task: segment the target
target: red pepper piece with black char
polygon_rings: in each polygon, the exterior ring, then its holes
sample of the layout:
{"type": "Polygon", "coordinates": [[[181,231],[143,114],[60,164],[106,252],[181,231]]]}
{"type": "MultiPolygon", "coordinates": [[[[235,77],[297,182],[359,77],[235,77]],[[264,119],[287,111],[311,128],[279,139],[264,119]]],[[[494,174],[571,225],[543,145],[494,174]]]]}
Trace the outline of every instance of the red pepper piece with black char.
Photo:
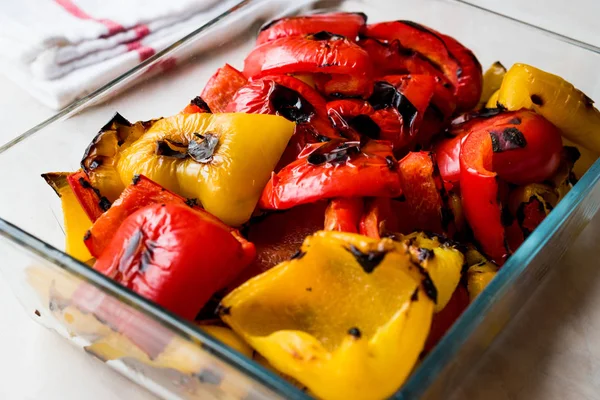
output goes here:
{"type": "Polygon", "coordinates": [[[359,31],[366,22],[368,17],[363,13],[355,12],[340,12],[336,13],[316,14],[313,15],[284,18],[272,21],[260,29],[256,44],[259,45],[263,43],[284,37],[297,36],[303,36],[323,31],[346,37],[350,40],[355,40],[358,36],[359,31]]]}
{"type": "Polygon", "coordinates": [[[330,231],[336,231],[354,233],[358,233],[359,221],[363,212],[364,202],[362,198],[335,198],[330,200],[325,213],[324,229],[330,231]]]}
{"type": "MultiPolygon", "coordinates": [[[[208,213],[201,208],[194,199],[186,199],[164,188],[141,174],[134,178],[134,182],[124,190],[120,197],[113,204],[108,211],[103,214],[97,219],[84,239],[84,242],[88,248],[92,256],[99,259],[124,220],[130,215],[139,209],[152,204],[181,204],[193,208],[199,213],[205,215],[205,218],[223,224],[218,218],[208,213]]],[[[253,248],[252,244],[248,242],[242,237],[238,231],[233,228],[228,227],[231,234],[238,238],[241,243],[249,248],[253,248]]]]}
{"type": "Polygon", "coordinates": [[[323,199],[342,197],[395,197],[401,194],[399,177],[396,171],[396,161],[393,155],[391,143],[372,140],[363,145],[359,142],[332,141],[318,144],[309,144],[296,160],[272,176],[264,189],[259,202],[259,209],[285,209],[323,199]]]}
{"type": "Polygon", "coordinates": [[[96,221],[102,214],[110,208],[111,204],[107,198],[102,196],[99,191],[92,186],[85,172],[81,170],[67,176],[67,181],[76,198],[83,209],[92,222],[96,221]]]}
{"type": "Polygon", "coordinates": [[[274,74],[314,74],[319,88],[327,95],[359,96],[368,97],[372,88],[372,65],[369,56],[362,48],[352,41],[342,36],[330,34],[329,32],[320,32],[305,36],[284,37],[258,45],[247,57],[244,63],[244,74],[250,78],[257,78],[274,74]]]}
{"type": "Polygon", "coordinates": [[[255,254],[254,247],[243,244],[232,234],[230,228],[206,213],[201,213],[184,204],[171,204],[152,204],[140,209],[126,218],[115,233],[106,249],[94,265],[94,269],[113,279],[144,297],[154,302],[185,319],[193,320],[199,311],[215,292],[223,288],[250,264],[255,254]]]}
{"type": "Polygon", "coordinates": [[[405,68],[411,73],[431,74],[440,77],[440,71],[447,81],[442,84],[451,83],[459,111],[471,110],[478,103],[482,87],[482,77],[481,66],[471,51],[452,38],[441,34],[427,27],[411,21],[392,21],[366,25],[361,32],[361,36],[385,42],[381,47],[377,47],[376,43],[361,39],[361,45],[369,50],[370,54],[375,56],[374,62],[377,63],[377,59],[387,59],[394,62],[387,65],[397,65],[399,69],[405,68]],[[417,53],[422,57],[414,56],[411,51],[417,53]],[[429,60],[429,66],[423,59],[429,60]]]}
{"type": "Polygon", "coordinates": [[[219,68],[213,76],[208,81],[200,97],[207,104],[207,108],[213,112],[218,113],[222,113],[230,102],[236,92],[247,83],[246,77],[239,71],[227,63],[221,68],[219,68]]]}
{"type": "Polygon", "coordinates": [[[183,114],[206,113],[212,113],[208,105],[199,95],[194,98],[190,102],[182,111],[183,114]]]}
{"type": "Polygon", "coordinates": [[[334,100],[327,103],[327,113],[335,128],[345,137],[351,140],[360,140],[360,137],[363,136],[374,139],[380,138],[380,127],[375,123],[371,117],[375,110],[368,101],[357,99],[344,99],[340,100],[334,100]]]}
{"type": "Polygon", "coordinates": [[[459,157],[461,145],[469,134],[474,131],[483,130],[490,132],[495,144],[495,148],[493,161],[494,171],[498,172],[505,181],[520,185],[530,183],[540,182],[548,178],[557,169],[561,159],[562,145],[559,131],[556,127],[539,115],[531,111],[525,110],[510,112],[504,112],[499,109],[489,109],[484,111],[461,116],[460,121],[466,121],[452,127],[449,132],[450,136],[438,141],[434,146],[434,152],[444,181],[456,185],[460,180],[460,164],[459,157]]]}
{"type": "MultiPolygon", "coordinates": [[[[506,216],[507,210],[503,213],[502,198],[498,178],[504,181],[519,185],[543,181],[553,176],[560,164],[562,148],[560,131],[541,116],[531,111],[522,110],[509,115],[508,125],[498,125],[489,127],[485,124],[476,124],[471,129],[478,129],[471,132],[462,143],[460,154],[460,181],[463,209],[467,220],[485,253],[498,264],[502,264],[521,239],[507,240],[505,225],[508,225],[506,216]]],[[[514,220],[508,226],[517,224],[514,220]]]]}
{"type": "Polygon", "coordinates": [[[270,75],[263,78],[253,80],[238,90],[227,107],[225,112],[237,112],[280,115],[297,124],[295,133],[286,152],[282,157],[281,165],[286,165],[294,160],[307,143],[313,143],[342,138],[331,124],[326,111],[326,101],[315,89],[298,79],[287,75],[270,75]]]}

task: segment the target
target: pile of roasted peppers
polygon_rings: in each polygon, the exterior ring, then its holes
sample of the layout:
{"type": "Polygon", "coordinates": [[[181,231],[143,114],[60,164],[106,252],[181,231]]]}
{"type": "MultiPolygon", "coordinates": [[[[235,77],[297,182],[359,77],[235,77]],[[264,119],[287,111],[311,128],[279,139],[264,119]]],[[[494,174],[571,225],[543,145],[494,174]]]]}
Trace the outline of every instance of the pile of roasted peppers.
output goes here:
{"type": "Polygon", "coordinates": [[[521,63],[507,70],[497,62],[485,74],[473,53],[453,38],[414,22],[398,21],[367,24],[363,13],[334,13],[278,19],[263,27],[242,71],[226,64],[214,74],[200,95],[176,115],[133,124],[118,114],[103,127],[84,152],[79,172],[43,175],[62,199],[67,253],[183,318],[221,327],[207,330],[240,349],[253,348],[255,359],[321,399],[385,398],[397,390],[418,362],[567,192],[600,153],[600,114],[590,98],[559,77],[521,63]]]}

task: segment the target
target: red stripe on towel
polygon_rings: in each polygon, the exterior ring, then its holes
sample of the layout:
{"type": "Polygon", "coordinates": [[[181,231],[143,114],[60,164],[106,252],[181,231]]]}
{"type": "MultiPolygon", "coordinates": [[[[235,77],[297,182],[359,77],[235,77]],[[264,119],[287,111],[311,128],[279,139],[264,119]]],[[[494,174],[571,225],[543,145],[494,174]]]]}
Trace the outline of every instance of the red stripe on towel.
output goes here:
{"type": "Polygon", "coordinates": [[[114,21],[107,19],[98,19],[91,16],[84,11],[80,8],[71,0],[55,0],[55,2],[72,15],[77,18],[85,20],[92,20],[98,22],[102,24],[108,29],[108,35],[112,35],[124,31],[124,27],[114,21]]]}

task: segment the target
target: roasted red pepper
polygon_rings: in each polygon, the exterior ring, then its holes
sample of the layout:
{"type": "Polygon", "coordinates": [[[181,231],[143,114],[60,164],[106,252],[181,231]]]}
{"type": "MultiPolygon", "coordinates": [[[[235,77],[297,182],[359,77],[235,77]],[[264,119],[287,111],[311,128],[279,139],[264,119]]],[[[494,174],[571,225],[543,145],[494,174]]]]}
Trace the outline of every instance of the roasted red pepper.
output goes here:
{"type": "Polygon", "coordinates": [[[378,47],[376,43],[364,40],[360,44],[369,50],[369,54],[375,55],[374,64],[381,60],[390,60],[390,68],[406,69],[411,73],[429,74],[439,76],[440,70],[447,81],[453,88],[459,110],[468,110],[474,107],[477,103],[481,94],[482,84],[482,74],[480,64],[472,53],[458,42],[429,28],[411,21],[393,21],[366,25],[360,33],[365,37],[387,42],[383,47],[378,47]],[[423,57],[431,62],[429,65],[423,61],[423,57]],[[417,53],[422,57],[414,56],[413,52],[417,53]]]}
{"type": "Polygon", "coordinates": [[[239,90],[226,108],[226,112],[237,112],[280,115],[289,120],[297,123],[295,132],[281,160],[277,170],[295,160],[298,155],[307,143],[314,143],[333,138],[340,138],[339,134],[333,127],[327,115],[325,100],[316,90],[299,79],[286,75],[271,75],[250,82],[239,90]]]}
{"type": "Polygon", "coordinates": [[[319,32],[326,31],[338,35],[344,36],[350,40],[354,40],[357,38],[360,28],[366,23],[367,17],[364,13],[350,13],[340,12],[338,13],[317,14],[308,16],[301,16],[278,19],[270,22],[261,28],[256,44],[259,45],[263,43],[284,37],[295,36],[302,36],[319,32]]]}
{"type": "Polygon", "coordinates": [[[254,247],[248,242],[242,243],[232,234],[230,228],[207,213],[192,209],[184,204],[172,204],[155,204],[141,208],[126,218],[112,237],[109,245],[94,265],[95,269],[148,299],[153,301],[172,312],[188,320],[193,320],[202,307],[215,292],[223,288],[250,263],[255,255],[254,247]]]}
{"type": "Polygon", "coordinates": [[[75,196],[85,212],[92,222],[96,221],[103,213],[109,209],[111,205],[107,198],[102,196],[91,184],[85,172],[81,170],[67,176],[67,181],[75,196]]]}
{"type": "Polygon", "coordinates": [[[398,206],[399,201],[389,198],[378,197],[365,200],[364,211],[359,222],[359,233],[366,236],[378,239],[386,232],[399,232],[398,220],[403,217],[399,215],[402,211],[398,206]]]}
{"type": "Polygon", "coordinates": [[[250,78],[256,78],[268,75],[298,73],[327,74],[319,83],[321,89],[328,95],[336,93],[351,96],[368,96],[372,88],[372,68],[371,61],[367,53],[355,43],[341,36],[333,35],[327,32],[319,32],[314,34],[300,37],[284,37],[268,42],[256,47],[247,57],[244,64],[244,74],[250,78]]]}
{"type": "Polygon", "coordinates": [[[509,255],[509,250],[507,246],[505,232],[502,222],[502,206],[499,200],[497,174],[492,171],[492,140],[489,133],[485,130],[479,130],[469,134],[462,144],[460,154],[460,183],[463,209],[467,220],[473,231],[475,238],[480,244],[484,252],[495,262],[501,266],[509,255]]]}
{"type": "Polygon", "coordinates": [[[388,142],[378,141],[369,141],[362,147],[359,142],[350,142],[330,141],[330,142],[308,145],[296,161],[288,165],[272,177],[265,187],[258,205],[263,209],[285,209],[318,200],[339,197],[359,197],[368,196],[395,197],[401,194],[399,177],[396,171],[396,161],[393,156],[391,146],[388,142]]]}
{"type": "MultiPolygon", "coordinates": [[[[144,176],[139,176],[135,177],[133,183],[125,189],[119,198],[114,202],[113,206],[96,221],[84,239],[86,245],[92,255],[97,258],[101,256],[115,234],[122,222],[130,215],[139,209],[152,204],[186,204],[195,209],[198,213],[206,214],[205,218],[223,224],[220,220],[207,212],[197,205],[194,199],[186,199],[167,190],[144,176]]],[[[253,246],[242,238],[238,231],[232,228],[228,228],[233,235],[239,238],[240,242],[251,247],[253,246]]]]}
{"type": "Polygon", "coordinates": [[[331,199],[325,212],[325,216],[324,229],[327,230],[353,233],[357,233],[360,218],[362,214],[364,202],[362,198],[336,198],[331,199]]]}
{"type": "Polygon", "coordinates": [[[240,71],[226,63],[222,68],[219,68],[215,74],[208,81],[200,97],[204,100],[212,112],[216,113],[225,112],[225,109],[237,91],[248,82],[246,78],[240,71]]]}
{"type": "Polygon", "coordinates": [[[560,131],[552,124],[536,113],[526,110],[522,110],[514,112],[500,112],[500,110],[487,110],[482,113],[465,117],[466,122],[455,126],[450,130],[450,134],[455,136],[440,141],[433,147],[443,180],[455,184],[460,181],[460,166],[459,157],[461,144],[472,131],[486,130],[492,136],[494,146],[493,169],[504,180],[518,185],[543,181],[553,174],[559,166],[561,159],[562,145],[560,131]]]}

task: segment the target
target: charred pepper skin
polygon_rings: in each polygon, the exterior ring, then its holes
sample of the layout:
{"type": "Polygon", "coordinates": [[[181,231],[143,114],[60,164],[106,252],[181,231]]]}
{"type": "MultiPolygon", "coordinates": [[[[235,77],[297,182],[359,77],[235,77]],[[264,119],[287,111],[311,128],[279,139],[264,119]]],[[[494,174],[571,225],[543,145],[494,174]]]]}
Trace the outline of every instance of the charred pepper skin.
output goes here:
{"type": "Polygon", "coordinates": [[[230,233],[230,228],[212,218],[185,205],[177,204],[155,204],[140,209],[125,219],[116,232],[107,248],[94,265],[94,269],[115,280],[139,294],[187,320],[193,320],[202,307],[214,293],[225,286],[243,269],[251,262],[254,255],[253,248],[247,249],[230,233]]]}
{"type": "Polygon", "coordinates": [[[367,21],[367,17],[364,13],[350,12],[348,13],[341,12],[337,13],[316,14],[309,16],[301,16],[278,19],[270,22],[261,28],[256,43],[258,45],[284,37],[297,36],[302,36],[323,31],[346,37],[350,40],[355,40],[361,28],[367,21]]]}

